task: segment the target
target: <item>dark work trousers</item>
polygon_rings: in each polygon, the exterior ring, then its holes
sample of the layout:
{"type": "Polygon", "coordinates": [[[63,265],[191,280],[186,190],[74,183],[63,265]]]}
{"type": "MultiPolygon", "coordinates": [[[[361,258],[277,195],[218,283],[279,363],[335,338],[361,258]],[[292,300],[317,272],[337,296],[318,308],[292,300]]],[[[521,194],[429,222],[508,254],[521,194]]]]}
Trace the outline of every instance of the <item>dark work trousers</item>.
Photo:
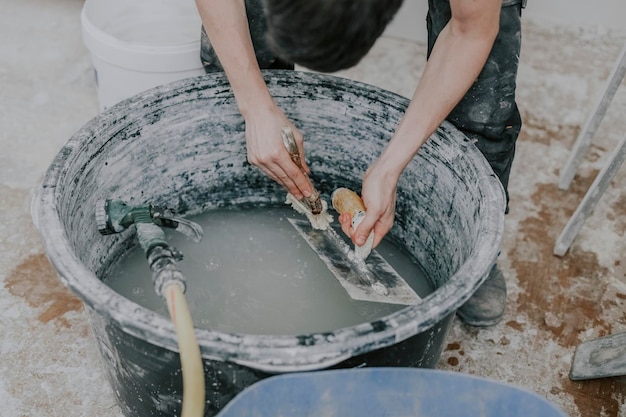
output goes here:
{"type": "MultiPolygon", "coordinates": [[[[282,61],[273,54],[268,47],[266,41],[267,23],[263,9],[262,0],[245,0],[250,33],[256,57],[261,69],[294,69],[294,64],[282,61]]],[[[215,52],[211,45],[203,26],[201,32],[201,60],[206,73],[218,71],[222,71],[223,69],[215,52]]]]}
{"type": "MultiPolygon", "coordinates": [[[[447,119],[474,141],[502,183],[506,192],[507,204],[506,211],[508,212],[509,195],[508,190],[509,177],[515,152],[515,145],[522,123],[519,111],[515,101],[516,83],[521,42],[521,11],[526,0],[503,0],[500,21],[500,30],[486,63],[478,77],[470,89],[449,115],[447,119]]],[[[438,35],[451,18],[450,0],[429,0],[429,9],[427,17],[428,37],[428,54],[429,56],[438,35]]]]}

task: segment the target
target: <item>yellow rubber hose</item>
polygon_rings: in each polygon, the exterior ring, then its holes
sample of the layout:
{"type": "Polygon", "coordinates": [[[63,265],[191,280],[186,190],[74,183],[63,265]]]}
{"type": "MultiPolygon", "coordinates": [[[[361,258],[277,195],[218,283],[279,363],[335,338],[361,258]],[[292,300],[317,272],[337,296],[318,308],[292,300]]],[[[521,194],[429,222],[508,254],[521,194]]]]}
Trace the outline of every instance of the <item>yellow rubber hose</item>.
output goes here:
{"type": "Polygon", "coordinates": [[[204,417],[205,391],[205,382],[200,349],[197,341],[191,316],[187,303],[180,285],[173,283],[166,286],[163,291],[166,299],[169,312],[174,325],[178,341],[183,381],[183,396],[181,417],[204,417]]]}

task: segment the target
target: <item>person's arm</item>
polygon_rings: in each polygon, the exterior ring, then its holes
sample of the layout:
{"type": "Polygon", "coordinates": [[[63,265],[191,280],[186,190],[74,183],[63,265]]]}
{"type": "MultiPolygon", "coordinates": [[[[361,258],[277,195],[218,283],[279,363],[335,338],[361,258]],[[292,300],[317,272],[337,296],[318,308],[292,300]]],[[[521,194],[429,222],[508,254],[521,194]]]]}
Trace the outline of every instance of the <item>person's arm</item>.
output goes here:
{"type": "Polygon", "coordinates": [[[498,32],[501,0],[451,0],[452,17],[438,37],[411,101],[404,116],[392,138],[381,155],[369,168],[364,177],[362,191],[362,197],[368,213],[355,232],[350,226],[348,217],[341,217],[342,227],[357,245],[362,245],[372,230],[374,230],[374,247],[378,244],[393,225],[397,182],[403,171],[423,144],[444,120],[469,89],[478,76],[486,61],[498,32]]]}
{"type": "MultiPolygon", "coordinates": [[[[281,132],[282,127],[287,126],[291,127],[300,149],[300,154],[304,156],[302,135],[277,106],[266,85],[257,62],[249,30],[244,0],[195,0],[205,29],[233,90],[238,107],[246,123],[247,155],[249,162],[257,166],[273,179],[283,186],[298,199],[311,194],[312,188],[310,181],[290,158],[282,141],[281,132]]],[[[303,157],[303,167],[309,171],[303,157]]]]}

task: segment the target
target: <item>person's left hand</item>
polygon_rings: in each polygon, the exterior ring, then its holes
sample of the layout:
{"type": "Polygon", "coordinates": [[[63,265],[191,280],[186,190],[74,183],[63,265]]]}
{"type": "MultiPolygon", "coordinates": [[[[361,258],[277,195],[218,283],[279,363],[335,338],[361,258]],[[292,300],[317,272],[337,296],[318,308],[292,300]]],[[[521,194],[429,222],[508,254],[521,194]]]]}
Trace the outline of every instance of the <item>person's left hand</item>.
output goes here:
{"type": "Polygon", "coordinates": [[[393,176],[386,174],[379,161],[376,161],[367,171],[363,179],[361,196],[366,210],[366,215],[364,219],[355,230],[351,224],[352,216],[348,213],[342,214],[338,219],[342,227],[342,231],[348,235],[356,245],[361,246],[365,243],[372,230],[374,234],[373,248],[377,246],[393,225],[395,213],[397,180],[393,176]]]}

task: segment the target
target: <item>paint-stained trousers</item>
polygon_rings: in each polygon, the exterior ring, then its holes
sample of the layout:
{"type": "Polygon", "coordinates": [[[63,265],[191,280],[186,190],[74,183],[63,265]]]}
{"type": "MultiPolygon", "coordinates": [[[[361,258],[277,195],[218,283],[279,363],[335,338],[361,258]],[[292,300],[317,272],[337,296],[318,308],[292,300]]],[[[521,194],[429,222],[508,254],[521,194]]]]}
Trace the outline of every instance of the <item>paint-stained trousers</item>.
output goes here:
{"type": "MultiPolygon", "coordinates": [[[[510,172],[515,153],[515,144],[522,125],[520,114],[515,100],[516,84],[521,43],[521,10],[525,5],[525,0],[503,0],[500,21],[500,30],[486,63],[474,84],[449,115],[447,119],[474,141],[487,160],[505,188],[507,199],[507,212],[509,199],[508,188],[510,172]]],[[[428,54],[429,56],[438,35],[451,18],[451,13],[449,0],[429,0],[429,9],[427,17],[428,39],[428,54]]]]}
{"type": "MultiPolygon", "coordinates": [[[[521,12],[526,0],[503,0],[500,21],[500,30],[488,59],[481,73],[468,92],[447,118],[452,123],[474,141],[487,160],[505,188],[508,208],[508,189],[509,177],[515,152],[515,144],[521,128],[522,122],[515,100],[516,82],[521,42],[521,12]]],[[[264,69],[292,69],[294,65],[280,61],[274,56],[266,45],[265,34],[267,29],[261,0],[245,0],[252,40],[260,67],[264,69]]],[[[438,35],[451,18],[451,13],[449,0],[429,0],[429,9],[427,17],[428,39],[428,51],[429,55],[438,35]]],[[[220,71],[222,68],[203,28],[202,35],[201,59],[207,72],[220,71]]]]}
{"type": "MultiPolygon", "coordinates": [[[[257,60],[261,69],[294,69],[294,64],[285,62],[275,57],[268,46],[266,40],[267,22],[264,14],[262,0],[245,0],[246,11],[250,33],[257,60]]],[[[203,27],[201,31],[201,60],[205,70],[208,73],[222,70],[222,67],[203,27]]]]}

